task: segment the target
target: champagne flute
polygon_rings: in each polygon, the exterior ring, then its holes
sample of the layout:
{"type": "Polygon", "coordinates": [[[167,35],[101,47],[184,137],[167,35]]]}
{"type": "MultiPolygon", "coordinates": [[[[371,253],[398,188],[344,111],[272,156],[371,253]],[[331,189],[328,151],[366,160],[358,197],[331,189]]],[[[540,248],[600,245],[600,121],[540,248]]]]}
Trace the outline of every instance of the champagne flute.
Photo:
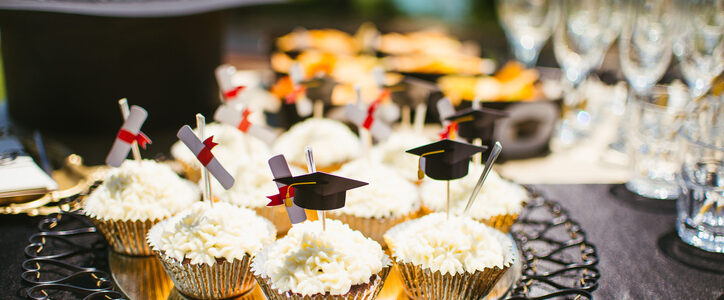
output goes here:
{"type": "MultiPolygon", "coordinates": [[[[670,63],[673,40],[674,18],[675,7],[673,0],[660,0],[656,1],[634,0],[627,5],[624,24],[619,41],[619,58],[621,69],[629,85],[629,99],[646,96],[664,74],[670,63]]],[[[609,146],[614,150],[624,153],[626,137],[628,114],[625,101],[620,103],[614,103],[614,110],[620,117],[616,140],[609,146]]]]}
{"type": "Polygon", "coordinates": [[[683,0],[679,2],[680,18],[680,31],[676,38],[673,52],[677,56],[683,76],[689,87],[693,97],[698,97],[704,94],[709,88],[713,79],[724,70],[724,0],[683,0]]]}
{"type": "MultiPolygon", "coordinates": [[[[613,43],[620,35],[626,20],[627,15],[626,4],[628,0],[610,0],[610,9],[607,10],[610,12],[608,24],[610,25],[604,28],[602,44],[604,49],[609,49],[613,43]]],[[[600,67],[605,57],[605,52],[600,58],[599,62],[596,64],[596,68],[600,67]]]]}
{"type": "Polygon", "coordinates": [[[645,95],[664,74],[670,64],[673,39],[672,32],[674,28],[672,21],[675,9],[673,0],[664,0],[652,1],[636,0],[631,2],[628,8],[628,20],[623,28],[619,44],[619,54],[621,69],[633,92],[639,95],[645,95]]]}
{"type": "Polygon", "coordinates": [[[568,90],[564,99],[564,114],[558,134],[559,140],[565,145],[570,145],[587,136],[593,120],[590,110],[586,107],[586,103],[577,88],[584,80],[592,69],[598,66],[603,59],[608,48],[613,40],[610,36],[610,30],[616,20],[611,18],[618,6],[618,1],[612,0],[561,0],[561,20],[554,33],[554,54],[563,72],[564,84],[568,84],[568,90]]]}
{"type": "Polygon", "coordinates": [[[507,38],[517,60],[523,63],[529,68],[534,67],[536,63],[540,50],[552,33],[553,29],[558,21],[558,9],[556,0],[497,0],[497,7],[498,15],[507,38]]]}

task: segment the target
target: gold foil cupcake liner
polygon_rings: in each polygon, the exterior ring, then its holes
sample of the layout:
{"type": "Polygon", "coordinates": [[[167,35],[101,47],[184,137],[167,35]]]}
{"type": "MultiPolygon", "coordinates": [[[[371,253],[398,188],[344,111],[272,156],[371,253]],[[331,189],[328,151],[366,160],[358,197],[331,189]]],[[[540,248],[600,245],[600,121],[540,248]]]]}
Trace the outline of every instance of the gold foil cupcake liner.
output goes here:
{"type": "MultiPolygon", "coordinates": [[[[346,162],[341,162],[343,163],[336,163],[331,165],[325,166],[316,166],[316,171],[328,173],[331,173],[336,171],[340,169],[346,162]]],[[[303,164],[293,163],[289,163],[293,166],[299,168],[303,170],[307,170],[307,165],[303,164]]]]}
{"type": "Polygon", "coordinates": [[[201,171],[197,166],[193,164],[189,164],[185,162],[178,160],[183,169],[184,175],[184,177],[190,181],[195,182],[195,183],[200,181],[201,177],[201,171]]]}
{"type": "MultiPolygon", "coordinates": [[[[231,299],[238,300],[266,300],[263,294],[259,288],[255,288],[250,291],[246,292],[241,295],[232,297],[231,299]]],[[[177,289],[173,288],[168,295],[167,300],[192,300],[195,298],[191,298],[184,295],[177,289]]],[[[161,298],[156,298],[159,299],[161,298]]]]}
{"type": "Polygon", "coordinates": [[[256,213],[261,216],[272,222],[276,228],[277,232],[277,236],[282,236],[286,234],[291,227],[291,225],[286,209],[282,204],[278,206],[269,207],[265,206],[252,208],[256,213]]]}
{"type": "Polygon", "coordinates": [[[415,218],[418,214],[418,210],[414,210],[406,215],[400,217],[386,218],[367,218],[354,216],[349,214],[339,213],[333,213],[329,214],[329,218],[338,220],[349,225],[352,229],[360,231],[367,237],[371,238],[379,243],[383,248],[387,247],[383,237],[386,231],[392,227],[405,221],[415,218]]]}
{"type": "Polygon", "coordinates": [[[395,258],[395,264],[398,268],[402,279],[405,292],[411,299],[422,300],[433,300],[437,299],[458,300],[483,299],[493,288],[510,266],[502,268],[497,267],[491,268],[486,268],[482,271],[477,271],[473,273],[466,272],[461,274],[457,273],[453,275],[448,273],[443,274],[439,271],[432,271],[431,269],[410,263],[403,263],[395,258]]]}
{"type": "Polygon", "coordinates": [[[114,252],[128,255],[141,256],[149,256],[154,254],[146,241],[146,236],[151,227],[161,220],[138,220],[134,221],[124,220],[100,219],[93,216],[89,216],[94,225],[103,235],[114,252]]]}
{"type": "Polygon", "coordinates": [[[427,215],[434,212],[434,211],[427,206],[423,204],[424,205],[421,205],[419,216],[420,217],[427,215]]]}
{"type": "Polygon", "coordinates": [[[202,299],[224,299],[240,295],[254,288],[254,279],[250,271],[251,256],[246,253],[241,260],[235,259],[232,262],[225,259],[218,259],[214,265],[210,266],[207,264],[191,264],[187,262],[181,262],[158,251],[154,251],[161,262],[166,272],[173,282],[176,289],[185,296],[202,299]]]}
{"type": "Polygon", "coordinates": [[[509,233],[511,226],[514,224],[518,217],[518,214],[502,214],[504,215],[499,215],[486,219],[480,221],[504,233],[509,233]]]}
{"type": "Polygon", "coordinates": [[[352,286],[347,294],[339,295],[323,294],[305,295],[293,293],[288,291],[284,293],[273,288],[270,278],[256,273],[254,275],[265,296],[268,300],[284,300],[288,299],[295,300],[371,300],[376,298],[380,292],[389,273],[392,265],[388,264],[379,272],[372,276],[369,283],[356,285],[352,286]]]}
{"type": "MultiPolygon", "coordinates": [[[[477,221],[481,222],[498,230],[504,233],[509,233],[510,229],[517,219],[519,214],[501,214],[503,215],[498,215],[485,219],[473,218],[477,221]]],[[[422,205],[420,212],[420,217],[434,212],[435,211],[426,206],[422,205]]]]}

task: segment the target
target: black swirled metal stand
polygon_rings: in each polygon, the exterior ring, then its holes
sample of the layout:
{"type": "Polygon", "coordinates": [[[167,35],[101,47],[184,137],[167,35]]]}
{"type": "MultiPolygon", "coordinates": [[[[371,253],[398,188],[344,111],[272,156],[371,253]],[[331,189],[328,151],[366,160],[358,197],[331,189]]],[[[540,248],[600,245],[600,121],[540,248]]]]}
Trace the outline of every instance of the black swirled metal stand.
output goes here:
{"type": "Polygon", "coordinates": [[[568,212],[559,203],[534,194],[533,200],[529,202],[516,223],[511,229],[511,233],[521,249],[523,259],[522,276],[511,289],[506,299],[549,299],[553,298],[576,299],[591,299],[593,291],[597,290],[600,273],[596,266],[599,261],[595,246],[587,241],[585,233],[579,224],[570,218],[568,212]]]}
{"type": "MultiPolygon", "coordinates": [[[[40,300],[49,299],[81,298],[90,300],[97,299],[117,299],[125,297],[116,290],[110,274],[98,265],[104,265],[98,262],[106,260],[106,242],[89,221],[86,217],[76,212],[62,212],[50,214],[37,225],[39,232],[29,237],[29,243],[24,250],[27,258],[22,264],[21,279],[29,286],[26,290],[27,298],[40,300]]],[[[63,200],[68,202],[77,200],[81,195],[76,195],[63,200]]]]}

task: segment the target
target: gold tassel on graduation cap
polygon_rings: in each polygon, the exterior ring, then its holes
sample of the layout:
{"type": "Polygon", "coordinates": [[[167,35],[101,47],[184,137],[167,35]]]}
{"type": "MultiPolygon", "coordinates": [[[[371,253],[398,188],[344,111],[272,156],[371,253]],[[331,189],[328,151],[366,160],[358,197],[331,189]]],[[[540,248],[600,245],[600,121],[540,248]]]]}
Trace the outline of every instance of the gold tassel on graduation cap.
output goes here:
{"type": "Polygon", "coordinates": [[[422,158],[427,155],[429,155],[441,153],[445,152],[445,150],[436,150],[438,151],[433,151],[425,153],[419,156],[418,163],[418,169],[417,174],[418,180],[422,180],[424,178],[425,174],[423,170],[422,169],[422,164],[421,166],[422,160],[422,158]]]}
{"type": "Polygon", "coordinates": [[[300,185],[316,184],[316,182],[297,182],[299,183],[294,183],[288,186],[288,187],[286,190],[284,201],[286,207],[291,207],[292,205],[290,197],[290,191],[293,186],[300,185]]]}

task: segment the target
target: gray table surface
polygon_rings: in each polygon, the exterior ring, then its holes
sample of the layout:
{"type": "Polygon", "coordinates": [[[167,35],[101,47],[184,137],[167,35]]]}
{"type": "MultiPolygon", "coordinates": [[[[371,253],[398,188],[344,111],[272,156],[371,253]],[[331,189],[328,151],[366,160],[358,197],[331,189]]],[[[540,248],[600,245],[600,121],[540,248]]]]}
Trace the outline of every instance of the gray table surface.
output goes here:
{"type": "Polygon", "coordinates": [[[601,272],[600,286],[594,295],[597,299],[724,299],[724,274],[703,271],[684,264],[666,255],[658,245],[661,238],[673,240],[672,234],[675,230],[675,214],[672,203],[637,202],[624,192],[617,193],[611,192],[623,190],[622,186],[600,185],[540,185],[535,187],[548,198],[559,202],[568,210],[571,218],[579,223],[586,232],[588,240],[596,246],[600,260],[598,267],[601,272]]]}

